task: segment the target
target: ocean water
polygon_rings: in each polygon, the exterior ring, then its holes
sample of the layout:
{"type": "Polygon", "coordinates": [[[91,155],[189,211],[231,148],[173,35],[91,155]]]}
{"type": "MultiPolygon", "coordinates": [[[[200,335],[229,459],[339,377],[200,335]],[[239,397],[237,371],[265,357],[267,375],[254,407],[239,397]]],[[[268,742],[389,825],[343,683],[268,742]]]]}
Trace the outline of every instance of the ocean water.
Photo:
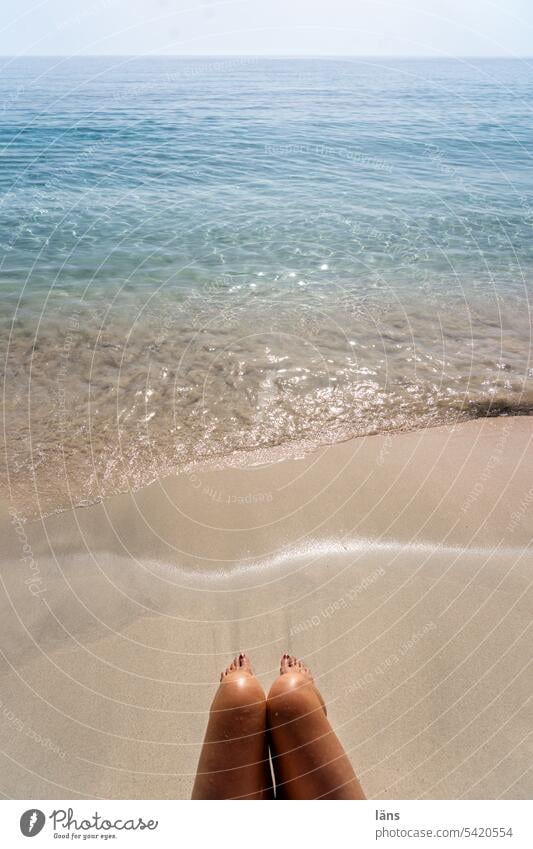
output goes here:
{"type": "Polygon", "coordinates": [[[236,452],[297,450],[356,435],[425,427],[491,414],[529,413],[533,407],[533,365],[531,361],[531,297],[533,290],[533,66],[525,60],[424,60],[105,57],[76,59],[0,59],[0,323],[2,354],[5,451],[2,490],[25,516],[85,504],[118,491],[134,489],[196,461],[232,462],[236,452]]]}

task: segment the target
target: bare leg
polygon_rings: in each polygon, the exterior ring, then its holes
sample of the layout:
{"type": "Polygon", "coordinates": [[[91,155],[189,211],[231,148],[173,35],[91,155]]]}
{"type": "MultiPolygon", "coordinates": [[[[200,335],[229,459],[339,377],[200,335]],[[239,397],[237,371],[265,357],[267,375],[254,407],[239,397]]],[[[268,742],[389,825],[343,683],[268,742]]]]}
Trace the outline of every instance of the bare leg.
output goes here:
{"type": "Polygon", "coordinates": [[[200,757],[192,795],[192,799],[233,799],[237,798],[256,799],[270,798],[272,794],[272,784],[266,732],[266,703],[264,691],[253,674],[246,654],[239,654],[221,676],[221,682],[212,704],[204,742],[200,757]]]}
{"type": "Polygon", "coordinates": [[[292,656],[284,655],[281,660],[280,675],[271,687],[267,700],[267,715],[270,737],[271,752],[275,775],[277,796],[289,799],[365,799],[364,794],[348,758],[327,718],[324,703],[310,672],[302,663],[292,656]]]}

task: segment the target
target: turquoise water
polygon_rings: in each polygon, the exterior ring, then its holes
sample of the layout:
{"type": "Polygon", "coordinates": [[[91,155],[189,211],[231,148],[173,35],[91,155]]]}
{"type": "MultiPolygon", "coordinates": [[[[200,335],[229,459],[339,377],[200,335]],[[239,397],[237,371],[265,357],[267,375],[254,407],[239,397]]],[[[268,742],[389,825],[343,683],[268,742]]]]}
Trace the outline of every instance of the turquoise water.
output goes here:
{"type": "Polygon", "coordinates": [[[84,503],[124,488],[137,487],[197,459],[231,458],[236,450],[310,445],[361,434],[428,426],[489,413],[528,412],[532,407],[531,314],[533,251],[533,67],[525,61],[203,58],[0,59],[0,298],[7,455],[6,481],[12,496],[33,511],[84,503]]]}

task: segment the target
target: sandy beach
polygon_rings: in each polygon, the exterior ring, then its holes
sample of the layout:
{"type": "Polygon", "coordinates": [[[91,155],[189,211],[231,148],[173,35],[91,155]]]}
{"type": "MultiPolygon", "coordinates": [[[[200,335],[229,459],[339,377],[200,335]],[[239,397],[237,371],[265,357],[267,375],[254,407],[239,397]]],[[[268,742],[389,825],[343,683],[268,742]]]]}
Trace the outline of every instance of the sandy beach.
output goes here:
{"type": "Polygon", "coordinates": [[[93,506],[23,523],[14,507],[4,506],[1,611],[0,705],[1,793],[12,798],[188,798],[218,672],[239,649],[247,650],[266,689],[274,678],[280,654],[287,649],[306,658],[326,699],[330,717],[353,762],[369,798],[531,798],[531,542],[533,535],[532,418],[510,416],[400,434],[365,437],[324,448],[301,458],[265,464],[236,463],[233,469],[192,470],[93,506]]]}

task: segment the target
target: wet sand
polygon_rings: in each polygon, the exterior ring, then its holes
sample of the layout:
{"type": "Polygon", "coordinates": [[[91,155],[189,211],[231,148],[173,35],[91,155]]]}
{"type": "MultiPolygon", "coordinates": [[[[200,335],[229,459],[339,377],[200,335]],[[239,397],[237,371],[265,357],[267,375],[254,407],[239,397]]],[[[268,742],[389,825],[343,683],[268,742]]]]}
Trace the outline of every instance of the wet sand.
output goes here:
{"type": "Polygon", "coordinates": [[[368,796],[375,798],[532,798],[533,792],[531,717],[531,662],[533,498],[533,418],[518,417],[485,420],[403,434],[364,437],[283,462],[190,473],[168,478],[134,494],[113,497],[97,505],[24,524],[5,510],[2,560],[0,690],[1,793],[14,798],[188,798],[208,712],[219,672],[238,650],[247,650],[265,687],[274,679],[280,654],[286,650],[302,655],[313,669],[333,723],[350,754],[368,796]]]}

